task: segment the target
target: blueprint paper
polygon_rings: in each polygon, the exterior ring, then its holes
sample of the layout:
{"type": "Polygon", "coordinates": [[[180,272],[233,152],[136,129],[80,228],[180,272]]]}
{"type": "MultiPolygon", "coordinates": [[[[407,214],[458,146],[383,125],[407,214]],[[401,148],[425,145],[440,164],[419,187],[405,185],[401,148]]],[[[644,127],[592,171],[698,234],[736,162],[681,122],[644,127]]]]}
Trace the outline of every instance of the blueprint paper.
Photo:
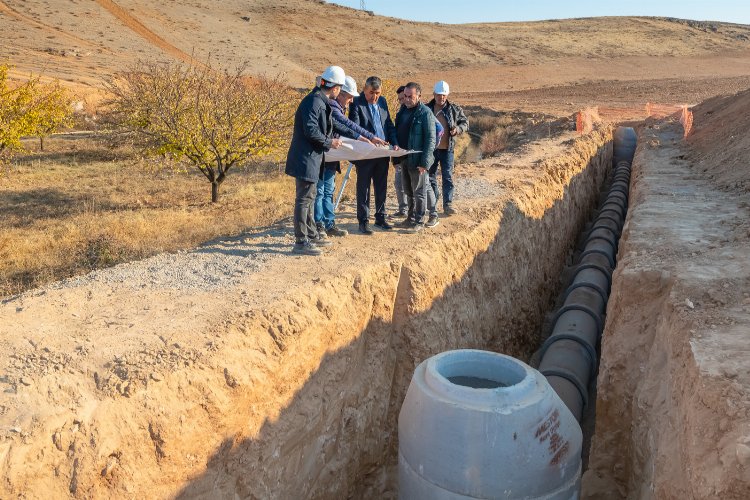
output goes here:
{"type": "Polygon", "coordinates": [[[381,147],[360,141],[347,138],[341,138],[343,144],[337,149],[331,149],[325,153],[325,162],[344,161],[355,161],[369,159],[388,157],[400,157],[413,153],[417,153],[420,151],[406,150],[401,149],[397,150],[386,147],[381,147]]]}

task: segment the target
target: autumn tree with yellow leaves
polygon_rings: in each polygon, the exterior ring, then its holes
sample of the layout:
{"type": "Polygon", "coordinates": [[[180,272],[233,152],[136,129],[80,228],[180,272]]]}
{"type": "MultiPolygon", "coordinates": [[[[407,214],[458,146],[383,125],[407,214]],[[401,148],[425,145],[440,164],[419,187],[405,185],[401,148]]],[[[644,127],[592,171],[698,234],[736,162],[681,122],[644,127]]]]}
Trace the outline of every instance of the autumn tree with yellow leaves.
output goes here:
{"type": "Polygon", "coordinates": [[[26,81],[16,84],[9,80],[10,65],[0,65],[0,162],[6,162],[23,149],[21,138],[27,136],[39,136],[43,148],[43,138],[62,127],[70,125],[72,118],[72,98],[68,91],[57,82],[43,83],[40,76],[31,75],[26,81]]]}
{"type": "Polygon", "coordinates": [[[141,62],[129,70],[118,74],[107,86],[113,97],[110,101],[117,122],[134,132],[145,141],[146,149],[152,153],[168,154],[197,168],[211,182],[211,201],[219,201],[219,189],[231,168],[253,158],[281,156],[291,134],[294,110],[299,97],[281,78],[247,77],[242,67],[233,72],[217,70],[208,65],[188,65],[176,63],[161,63],[141,62]]]}

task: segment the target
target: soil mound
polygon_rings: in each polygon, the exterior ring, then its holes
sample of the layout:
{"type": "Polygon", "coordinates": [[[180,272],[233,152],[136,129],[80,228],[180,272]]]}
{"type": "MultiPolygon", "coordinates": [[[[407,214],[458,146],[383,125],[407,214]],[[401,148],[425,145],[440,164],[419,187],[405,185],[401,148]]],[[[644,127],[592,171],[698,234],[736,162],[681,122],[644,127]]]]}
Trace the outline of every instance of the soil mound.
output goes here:
{"type": "Polygon", "coordinates": [[[731,96],[720,96],[708,100],[693,108],[694,128],[688,139],[691,157],[697,167],[708,174],[721,187],[745,192],[750,191],[750,135],[746,134],[750,126],[750,88],[731,96]]]}

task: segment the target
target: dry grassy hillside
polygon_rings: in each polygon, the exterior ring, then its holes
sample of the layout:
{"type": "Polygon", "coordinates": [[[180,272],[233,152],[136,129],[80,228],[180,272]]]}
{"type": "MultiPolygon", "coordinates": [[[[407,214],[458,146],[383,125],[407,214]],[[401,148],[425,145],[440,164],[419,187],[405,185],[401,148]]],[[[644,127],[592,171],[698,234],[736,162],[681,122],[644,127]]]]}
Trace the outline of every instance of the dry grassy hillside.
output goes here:
{"type": "Polygon", "coordinates": [[[736,95],[716,97],[702,103],[694,109],[695,127],[688,139],[691,150],[691,158],[702,171],[708,173],[721,187],[750,193],[750,139],[747,133],[750,122],[750,89],[736,95]]]}
{"type": "MultiPolygon", "coordinates": [[[[253,72],[286,72],[293,84],[305,86],[319,69],[335,61],[357,76],[373,71],[397,77],[433,71],[540,65],[571,58],[608,62],[629,57],[713,57],[750,49],[750,26],[721,23],[704,23],[654,18],[597,18],[539,22],[454,25],[412,22],[371,15],[364,12],[315,0],[228,0],[220,2],[135,0],[76,0],[65,3],[51,0],[0,1],[0,44],[4,49],[0,55],[15,64],[20,72],[34,70],[73,82],[94,85],[104,76],[139,58],[213,59],[230,67],[247,61],[253,72]]],[[[570,72],[569,80],[576,76],[569,63],[559,71],[570,72]]],[[[687,75],[693,70],[688,63],[683,72],[687,75]]],[[[497,79],[487,78],[489,84],[497,79]]]]}

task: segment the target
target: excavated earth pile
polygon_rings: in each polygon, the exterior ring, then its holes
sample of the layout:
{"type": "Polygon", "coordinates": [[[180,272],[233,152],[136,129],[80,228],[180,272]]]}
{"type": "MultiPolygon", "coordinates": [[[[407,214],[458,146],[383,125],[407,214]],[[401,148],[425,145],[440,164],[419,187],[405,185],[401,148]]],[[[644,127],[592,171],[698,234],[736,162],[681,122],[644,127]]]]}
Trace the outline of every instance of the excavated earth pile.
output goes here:
{"type": "MultiPolygon", "coordinates": [[[[0,306],[0,363],[3,386],[0,496],[100,498],[193,497],[232,498],[342,498],[349,495],[392,496],[386,470],[395,460],[397,415],[414,367],[428,356],[454,347],[491,349],[526,359],[539,345],[540,323],[559,291],[559,275],[572,246],[588,216],[611,165],[611,129],[603,128],[581,137],[571,133],[529,146],[524,152],[460,166],[458,214],[424,235],[378,234],[369,239],[355,235],[336,241],[332,250],[319,259],[289,256],[289,226],[241,241],[224,241],[190,252],[117,267],[5,300],[0,306]],[[220,255],[225,277],[207,282],[200,273],[218,272],[208,264],[220,255]]],[[[343,213],[342,224],[356,227],[351,213],[343,213]]]]}
{"type": "Polygon", "coordinates": [[[630,191],[630,208],[621,241],[603,338],[596,407],[596,433],[593,440],[588,471],[583,476],[583,498],[703,498],[750,499],[750,289],[750,197],[746,188],[750,175],[747,150],[727,143],[727,137],[748,117],[748,98],[746,94],[705,103],[696,110],[696,133],[685,143],[681,126],[672,120],[647,122],[640,130],[630,191]],[[734,159],[734,169],[719,159],[734,159]]]}

